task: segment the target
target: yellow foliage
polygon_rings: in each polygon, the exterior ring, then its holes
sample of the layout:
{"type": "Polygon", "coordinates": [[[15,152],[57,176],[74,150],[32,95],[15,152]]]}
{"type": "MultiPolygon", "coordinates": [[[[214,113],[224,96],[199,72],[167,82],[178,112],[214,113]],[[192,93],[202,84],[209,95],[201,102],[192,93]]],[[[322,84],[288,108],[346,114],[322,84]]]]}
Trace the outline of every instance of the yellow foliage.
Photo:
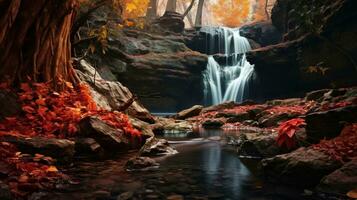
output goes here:
{"type": "Polygon", "coordinates": [[[141,17],[145,15],[148,7],[149,3],[150,0],[119,0],[121,3],[121,5],[124,9],[122,15],[123,19],[129,19],[141,17]]]}
{"type": "Polygon", "coordinates": [[[246,22],[247,22],[252,8],[250,0],[217,0],[217,2],[212,5],[211,10],[214,16],[218,22],[222,23],[222,25],[230,27],[237,27],[246,22]]]}

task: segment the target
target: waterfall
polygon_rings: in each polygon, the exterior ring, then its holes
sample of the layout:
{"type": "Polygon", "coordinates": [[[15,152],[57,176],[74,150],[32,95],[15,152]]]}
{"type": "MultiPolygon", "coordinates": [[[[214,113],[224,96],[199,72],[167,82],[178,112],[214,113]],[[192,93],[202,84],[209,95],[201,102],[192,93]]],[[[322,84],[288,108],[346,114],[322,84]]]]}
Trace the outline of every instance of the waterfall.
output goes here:
{"type": "Polygon", "coordinates": [[[213,56],[209,56],[207,67],[203,74],[204,85],[205,103],[208,104],[218,104],[227,101],[232,101],[241,102],[246,98],[249,85],[248,83],[254,71],[254,66],[247,61],[245,53],[251,50],[249,42],[245,37],[240,36],[239,29],[224,28],[220,28],[214,32],[210,32],[208,40],[210,47],[209,52],[214,52],[213,48],[218,48],[218,52],[225,57],[225,63],[218,63],[213,56]]]}

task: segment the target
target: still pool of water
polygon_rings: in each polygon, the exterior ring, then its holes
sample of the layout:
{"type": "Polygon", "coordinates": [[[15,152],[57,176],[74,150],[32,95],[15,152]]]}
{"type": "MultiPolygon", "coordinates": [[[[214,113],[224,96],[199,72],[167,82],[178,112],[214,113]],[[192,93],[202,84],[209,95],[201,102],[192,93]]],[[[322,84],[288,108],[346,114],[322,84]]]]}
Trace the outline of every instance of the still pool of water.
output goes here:
{"type": "Polygon", "coordinates": [[[255,200],[288,200],[292,199],[301,200],[301,196],[281,187],[271,186],[264,185],[259,179],[257,179],[254,172],[255,164],[249,165],[249,162],[242,162],[234,151],[226,146],[220,138],[221,131],[204,131],[198,138],[183,140],[185,134],[178,136],[176,141],[171,135],[170,140],[173,145],[180,153],[167,157],[162,157],[157,159],[160,164],[160,168],[144,171],[139,171],[127,172],[123,167],[125,163],[130,157],[135,155],[135,152],[111,160],[97,161],[79,160],[70,168],[65,172],[77,180],[81,183],[68,186],[58,189],[58,191],[49,193],[45,195],[51,199],[154,199],[196,199],[255,200]]]}

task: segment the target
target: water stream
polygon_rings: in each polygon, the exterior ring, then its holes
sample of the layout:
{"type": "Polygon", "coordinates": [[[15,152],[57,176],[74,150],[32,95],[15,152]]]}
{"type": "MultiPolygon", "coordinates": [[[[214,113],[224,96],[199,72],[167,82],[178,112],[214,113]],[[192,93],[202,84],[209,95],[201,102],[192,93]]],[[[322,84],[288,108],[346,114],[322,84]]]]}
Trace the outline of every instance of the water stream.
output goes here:
{"type": "Polygon", "coordinates": [[[205,104],[207,105],[218,104],[227,101],[232,101],[241,102],[246,98],[249,85],[248,82],[254,71],[254,66],[247,61],[245,53],[251,50],[251,47],[247,38],[241,36],[239,29],[223,28],[215,29],[213,34],[209,34],[208,40],[210,48],[217,48],[216,51],[212,49],[207,52],[214,52],[218,51],[221,57],[225,58],[225,62],[217,62],[213,55],[209,56],[208,61],[207,68],[204,72],[203,77],[204,84],[205,104]]]}
{"type": "Polygon", "coordinates": [[[159,168],[146,171],[135,171],[129,172],[124,169],[124,164],[130,157],[135,155],[135,152],[120,156],[114,159],[93,161],[94,160],[79,159],[65,172],[80,183],[67,187],[59,187],[57,191],[52,191],[47,195],[54,199],[107,199],[111,200],[130,199],[195,199],[254,200],[302,200],[301,196],[289,190],[264,185],[262,181],[255,176],[256,170],[256,162],[251,160],[242,161],[232,149],[225,145],[222,139],[222,131],[213,130],[211,131],[204,131],[195,138],[189,137],[184,133],[173,136],[169,135],[163,136],[169,139],[172,144],[180,153],[172,156],[157,158],[157,161],[161,164],[159,168]]]}

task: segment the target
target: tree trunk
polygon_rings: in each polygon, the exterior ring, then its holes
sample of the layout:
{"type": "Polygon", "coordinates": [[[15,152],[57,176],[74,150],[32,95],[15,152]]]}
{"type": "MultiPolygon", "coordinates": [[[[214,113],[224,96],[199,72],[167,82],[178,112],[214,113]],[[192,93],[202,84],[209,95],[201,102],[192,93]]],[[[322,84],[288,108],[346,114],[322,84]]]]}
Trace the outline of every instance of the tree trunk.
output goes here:
{"type": "Polygon", "coordinates": [[[52,82],[55,88],[60,90],[58,80],[62,80],[71,82],[75,84],[78,83],[78,79],[72,66],[71,61],[71,52],[70,33],[75,15],[75,10],[78,6],[77,0],[36,0],[36,2],[27,0],[2,0],[0,3],[0,28],[0,81],[7,81],[14,84],[29,80],[36,82],[52,82]]]}
{"type": "Polygon", "coordinates": [[[269,20],[270,17],[268,9],[269,0],[266,0],[265,3],[265,12],[267,20],[269,20]]]}
{"type": "Polygon", "coordinates": [[[157,17],[158,1],[159,0],[150,0],[150,3],[147,10],[146,17],[148,21],[152,21],[151,20],[156,18],[157,17]]]}
{"type": "Polygon", "coordinates": [[[166,8],[166,11],[176,12],[176,6],[177,0],[168,0],[166,8]]]}
{"type": "Polygon", "coordinates": [[[197,11],[195,23],[195,26],[202,26],[202,20],[203,10],[204,4],[204,0],[199,0],[197,11]]]}

